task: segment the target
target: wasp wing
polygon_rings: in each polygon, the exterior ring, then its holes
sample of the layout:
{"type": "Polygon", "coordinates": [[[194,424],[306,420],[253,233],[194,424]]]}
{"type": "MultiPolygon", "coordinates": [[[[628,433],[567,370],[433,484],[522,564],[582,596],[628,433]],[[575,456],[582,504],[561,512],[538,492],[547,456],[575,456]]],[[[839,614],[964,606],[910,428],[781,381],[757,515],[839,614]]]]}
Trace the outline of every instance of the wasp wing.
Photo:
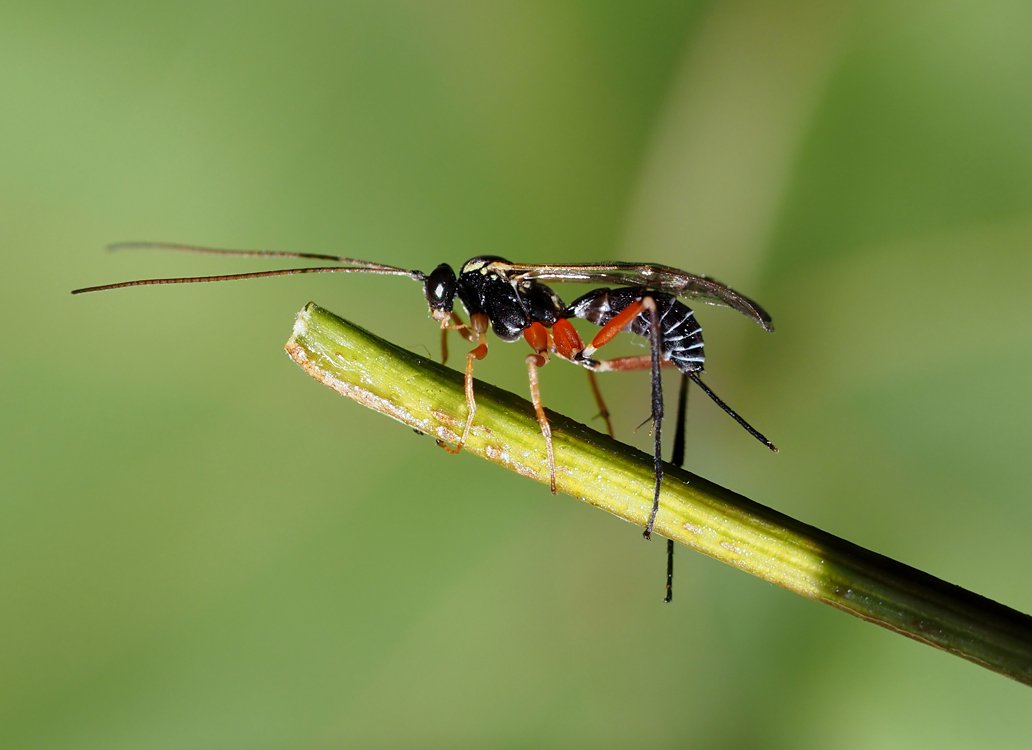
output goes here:
{"type": "Polygon", "coordinates": [[[520,265],[505,262],[493,263],[497,270],[506,274],[511,281],[529,280],[578,282],[585,283],[613,283],[631,286],[639,286],[699,300],[707,304],[729,307],[750,318],[768,332],[773,332],[771,317],[757,302],[714,279],[690,273],[663,264],[639,264],[616,262],[563,265],[538,264],[520,265]]]}

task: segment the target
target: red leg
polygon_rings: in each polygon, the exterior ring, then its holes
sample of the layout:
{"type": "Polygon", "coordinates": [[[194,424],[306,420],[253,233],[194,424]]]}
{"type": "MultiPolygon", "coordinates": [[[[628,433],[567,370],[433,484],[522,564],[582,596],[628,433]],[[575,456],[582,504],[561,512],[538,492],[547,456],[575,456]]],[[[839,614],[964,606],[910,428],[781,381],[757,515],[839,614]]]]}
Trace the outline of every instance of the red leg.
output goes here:
{"type": "MultiPolygon", "coordinates": [[[[651,355],[643,355],[641,356],[635,356],[621,357],[608,360],[595,360],[595,364],[590,367],[591,372],[629,371],[647,369],[651,367],[651,355]]],[[[663,360],[660,365],[665,367],[674,366],[674,363],[669,360],[663,360]]]]}
{"type": "Polygon", "coordinates": [[[524,338],[536,352],[528,355],[526,359],[531,396],[536,415],[545,444],[550,481],[550,488],[553,495],[557,493],[555,465],[551,428],[545,413],[540,393],[538,369],[548,363],[548,352],[551,347],[551,338],[547,329],[541,323],[534,323],[524,330],[524,338]]]}
{"type": "Polygon", "coordinates": [[[529,354],[526,358],[532,400],[537,418],[545,444],[550,483],[550,489],[553,495],[557,493],[555,462],[552,440],[552,432],[542,404],[540,393],[538,375],[537,370],[547,364],[547,356],[540,354],[529,354]]]}
{"type": "Polygon", "coordinates": [[[601,327],[599,331],[592,340],[590,345],[583,350],[583,356],[590,357],[596,350],[610,341],[619,333],[623,331],[640,314],[644,307],[644,300],[639,300],[630,304],[601,327]]]}
{"type": "Polygon", "coordinates": [[[474,333],[466,323],[462,321],[461,317],[454,311],[450,313],[450,322],[447,320],[441,322],[441,363],[446,364],[448,357],[448,344],[447,339],[448,331],[453,330],[458,331],[466,341],[473,343],[477,340],[474,333]]]}
{"type": "MultiPolygon", "coordinates": [[[[580,336],[568,319],[559,319],[552,327],[553,348],[558,355],[568,360],[581,363],[580,359],[585,346],[580,336]]],[[[599,410],[599,416],[604,420],[609,437],[615,437],[609,412],[593,372],[590,369],[587,373],[590,387],[599,410]]]]}
{"type": "Polygon", "coordinates": [[[592,392],[599,410],[599,415],[603,420],[606,426],[607,434],[611,437],[615,438],[615,433],[612,425],[611,416],[598,384],[594,371],[588,369],[587,374],[592,392]]]}
{"type": "Polygon", "coordinates": [[[551,328],[553,349],[559,356],[572,361],[578,357],[584,349],[584,344],[579,334],[568,319],[558,319],[551,328]]]}
{"type": "Polygon", "coordinates": [[[449,452],[455,454],[460,453],[468,438],[476,410],[473,382],[473,369],[474,361],[485,358],[488,352],[488,348],[483,336],[489,324],[486,314],[478,313],[471,316],[469,328],[474,340],[479,340],[477,346],[467,353],[465,372],[465,392],[468,412],[465,424],[459,441],[456,446],[441,445],[449,452]]]}
{"type": "Polygon", "coordinates": [[[651,418],[653,425],[654,449],[654,474],[655,478],[652,508],[644,532],[645,539],[650,539],[658,512],[663,473],[661,445],[663,411],[662,384],[660,373],[663,360],[661,323],[656,301],[651,295],[645,292],[641,298],[629,304],[602,326],[589,345],[572,359],[592,371],[625,370],[651,368],[652,379],[651,418]],[[591,360],[592,354],[630,326],[639,315],[648,315],[650,323],[649,329],[650,357],[627,357],[601,362],[591,360]]]}

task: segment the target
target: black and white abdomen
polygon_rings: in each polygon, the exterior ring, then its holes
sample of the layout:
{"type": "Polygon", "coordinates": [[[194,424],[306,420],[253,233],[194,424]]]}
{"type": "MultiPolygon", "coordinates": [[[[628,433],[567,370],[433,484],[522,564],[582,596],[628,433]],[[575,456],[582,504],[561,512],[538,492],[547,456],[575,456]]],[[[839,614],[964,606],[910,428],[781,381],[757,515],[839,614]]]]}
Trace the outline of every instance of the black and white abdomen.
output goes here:
{"type": "MultiPolygon", "coordinates": [[[[670,294],[637,287],[613,289],[596,289],[573,301],[564,311],[564,315],[586,320],[600,327],[605,325],[630,305],[649,296],[655,301],[661,331],[661,358],[672,362],[682,372],[701,372],[704,368],[704,346],[701,327],[695,318],[694,311],[670,294]]],[[[624,330],[649,338],[651,333],[651,316],[648,310],[642,310],[624,330]]]]}

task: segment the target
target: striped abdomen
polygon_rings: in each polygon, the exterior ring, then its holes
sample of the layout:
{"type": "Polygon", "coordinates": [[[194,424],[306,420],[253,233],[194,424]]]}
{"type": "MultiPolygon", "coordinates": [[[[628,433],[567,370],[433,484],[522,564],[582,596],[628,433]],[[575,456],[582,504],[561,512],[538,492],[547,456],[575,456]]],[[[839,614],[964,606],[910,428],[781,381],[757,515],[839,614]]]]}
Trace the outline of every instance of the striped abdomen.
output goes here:
{"type": "MultiPolygon", "coordinates": [[[[685,373],[702,371],[704,367],[704,347],[701,327],[696,320],[693,311],[671,294],[649,290],[639,287],[629,287],[614,289],[596,289],[573,301],[564,311],[564,316],[583,319],[601,327],[630,305],[650,296],[655,302],[659,319],[661,336],[661,358],[672,362],[678,369],[685,373]]],[[[644,310],[624,329],[649,339],[651,332],[651,317],[649,311],[644,310]]]]}

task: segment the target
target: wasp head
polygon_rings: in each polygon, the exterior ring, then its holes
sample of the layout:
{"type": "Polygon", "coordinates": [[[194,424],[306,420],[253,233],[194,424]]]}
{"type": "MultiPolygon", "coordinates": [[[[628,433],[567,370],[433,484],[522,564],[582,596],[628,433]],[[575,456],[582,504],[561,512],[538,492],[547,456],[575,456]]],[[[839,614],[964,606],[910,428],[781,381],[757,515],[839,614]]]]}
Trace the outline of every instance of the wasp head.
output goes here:
{"type": "Polygon", "coordinates": [[[448,264],[442,263],[426,276],[424,283],[424,292],[426,300],[433,318],[443,323],[449,320],[453,309],[453,303],[457,288],[457,279],[454,271],[448,264]]]}

